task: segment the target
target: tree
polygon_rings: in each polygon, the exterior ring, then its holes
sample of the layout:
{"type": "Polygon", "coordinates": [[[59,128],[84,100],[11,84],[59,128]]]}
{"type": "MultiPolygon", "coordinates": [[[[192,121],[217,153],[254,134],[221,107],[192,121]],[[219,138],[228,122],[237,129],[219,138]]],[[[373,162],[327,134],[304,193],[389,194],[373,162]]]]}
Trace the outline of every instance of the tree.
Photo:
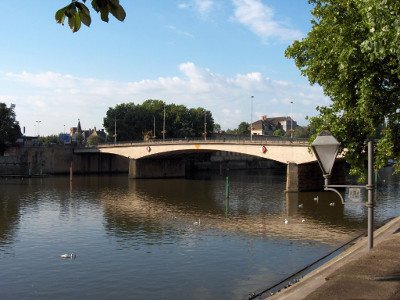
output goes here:
{"type": "Polygon", "coordinates": [[[273,136],[277,137],[281,137],[284,136],[285,132],[284,133],[283,129],[279,128],[277,130],[276,128],[273,132],[273,136]]]}
{"type": "MultiPolygon", "coordinates": [[[[347,150],[346,159],[351,165],[351,173],[364,177],[366,156],[366,140],[380,138],[377,143],[375,157],[375,168],[382,167],[390,157],[400,163],[400,115],[398,111],[400,100],[400,50],[398,46],[400,41],[400,2],[396,0],[308,0],[313,6],[312,13],[314,17],[311,30],[305,38],[300,41],[296,41],[286,50],[285,55],[294,59],[302,74],[308,78],[311,84],[320,84],[325,94],[331,98],[332,105],[317,107],[320,116],[310,118],[310,126],[318,132],[325,130],[331,131],[347,150]]],[[[400,170],[399,164],[395,169],[400,170]]]]}
{"type": "Polygon", "coordinates": [[[39,142],[44,145],[47,146],[54,144],[61,144],[61,143],[60,139],[58,135],[50,135],[48,136],[43,136],[39,137],[39,142]]]}
{"type": "Polygon", "coordinates": [[[93,134],[89,136],[87,140],[87,144],[90,146],[96,146],[100,143],[103,142],[100,136],[96,134],[93,134]]]}
{"type": "Polygon", "coordinates": [[[214,125],[213,133],[220,133],[221,132],[221,128],[220,124],[216,123],[214,125]]]}
{"type": "Polygon", "coordinates": [[[104,119],[103,124],[108,134],[113,136],[116,128],[118,141],[143,140],[145,136],[149,138],[150,132],[154,135],[154,129],[156,138],[160,138],[163,136],[164,110],[165,107],[165,138],[191,138],[204,136],[204,118],[207,124],[206,128],[208,137],[214,131],[214,122],[211,112],[201,108],[195,108],[189,109],[182,105],[171,104],[167,105],[161,100],[154,100],[150,99],[145,101],[141,104],[127,103],[116,105],[116,108],[109,108],[104,119]]]}
{"type": "Polygon", "coordinates": [[[242,135],[246,135],[250,134],[250,124],[246,122],[241,122],[238,126],[237,130],[237,134],[242,135]]]}
{"type": "Polygon", "coordinates": [[[18,121],[16,121],[14,109],[15,109],[15,105],[11,104],[9,108],[5,103],[0,103],[0,155],[4,155],[5,150],[10,146],[15,143],[17,139],[21,136],[21,132],[20,127],[18,121]]]}
{"type": "MultiPolygon", "coordinates": [[[[64,25],[65,19],[66,17],[68,20],[68,24],[72,32],[77,32],[80,28],[82,23],[89,27],[91,23],[90,9],[83,3],[86,3],[86,0],[82,0],[82,2],[77,0],[72,0],[70,4],[58,10],[55,14],[55,18],[57,23],[64,25]]],[[[122,21],[125,19],[126,15],[124,8],[119,4],[119,0],[92,0],[91,3],[92,8],[98,13],[100,13],[101,20],[105,22],[109,22],[109,14],[111,13],[117,20],[122,21]]]]}

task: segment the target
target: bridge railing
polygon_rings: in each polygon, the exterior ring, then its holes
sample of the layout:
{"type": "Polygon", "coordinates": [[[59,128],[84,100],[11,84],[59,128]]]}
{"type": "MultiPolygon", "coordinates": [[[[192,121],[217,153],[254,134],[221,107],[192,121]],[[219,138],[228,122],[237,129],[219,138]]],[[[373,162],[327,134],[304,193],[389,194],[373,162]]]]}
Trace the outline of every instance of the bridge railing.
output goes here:
{"type": "MultiPolygon", "coordinates": [[[[287,138],[268,136],[253,136],[253,140],[251,142],[250,137],[238,136],[231,136],[227,137],[211,137],[206,139],[202,138],[186,138],[160,139],[151,139],[147,141],[142,141],[138,140],[132,141],[120,141],[116,143],[113,142],[100,144],[96,147],[117,147],[138,145],[171,144],[216,144],[225,143],[236,144],[240,144],[271,145],[276,144],[280,145],[284,144],[291,145],[295,144],[298,145],[308,145],[308,139],[304,138],[287,138]]],[[[86,146],[89,147],[94,147],[92,146],[86,146]]]]}

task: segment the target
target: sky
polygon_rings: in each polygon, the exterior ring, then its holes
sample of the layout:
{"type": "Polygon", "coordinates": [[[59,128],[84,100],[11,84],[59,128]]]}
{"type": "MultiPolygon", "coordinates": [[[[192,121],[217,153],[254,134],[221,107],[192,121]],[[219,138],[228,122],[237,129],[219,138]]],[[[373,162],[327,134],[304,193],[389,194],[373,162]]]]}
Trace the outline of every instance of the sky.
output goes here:
{"type": "MultiPolygon", "coordinates": [[[[203,107],[211,112],[215,123],[220,124],[223,130],[236,128],[241,121],[254,122],[264,115],[268,117],[290,116],[301,125],[307,125],[306,116],[315,116],[317,105],[329,105],[330,101],[319,86],[311,86],[306,78],[301,75],[293,60],[284,57],[284,51],[295,40],[306,36],[311,27],[311,6],[304,0],[119,0],[128,15],[122,23],[111,16],[109,23],[101,22],[98,14],[91,9],[92,23],[90,27],[83,26],[78,32],[72,33],[67,25],[63,26],[55,22],[54,15],[58,9],[70,3],[70,0],[17,0],[2,6],[2,17],[0,21],[0,103],[15,104],[16,118],[27,135],[50,135],[68,131],[80,121],[83,129],[103,128],[103,120],[108,109],[118,104],[132,102],[139,105],[147,99],[160,99],[169,104],[182,104],[189,108],[203,107]]],[[[90,0],[85,3],[91,8],[90,0]]]]}

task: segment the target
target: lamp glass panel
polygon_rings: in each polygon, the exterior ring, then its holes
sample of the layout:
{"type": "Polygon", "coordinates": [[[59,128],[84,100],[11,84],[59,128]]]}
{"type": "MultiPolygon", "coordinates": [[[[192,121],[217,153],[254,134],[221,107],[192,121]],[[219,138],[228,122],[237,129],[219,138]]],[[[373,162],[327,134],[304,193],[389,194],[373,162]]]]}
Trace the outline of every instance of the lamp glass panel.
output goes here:
{"type": "Polygon", "coordinates": [[[334,163],[336,158],[339,147],[339,145],[313,145],[314,148],[317,153],[321,167],[323,168],[323,173],[326,174],[330,174],[334,163]]]}

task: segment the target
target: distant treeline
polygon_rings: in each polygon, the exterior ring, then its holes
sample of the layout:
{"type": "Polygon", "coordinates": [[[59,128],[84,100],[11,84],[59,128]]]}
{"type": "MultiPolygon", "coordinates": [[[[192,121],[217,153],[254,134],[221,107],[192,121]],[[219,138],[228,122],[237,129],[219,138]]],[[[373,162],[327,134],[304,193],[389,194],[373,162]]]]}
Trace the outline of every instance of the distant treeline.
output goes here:
{"type": "Polygon", "coordinates": [[[127,103],[117,104],[114,108],[110,107],[107,112],[103,122],[103,125],[108,134],[109,138],[113,139],[116,130],[116,141],[140,140],[153,138],[160,139],[163,137],[164,123],[165,125],[165,138],[185,138],[202,137],[206,127],[206,133],[208,137],[214,131],[214,121],[211,112],[200,107],[188,109],[185,105],[167,104],[161,100],[146,100],[141,104],[127,103]]]}

